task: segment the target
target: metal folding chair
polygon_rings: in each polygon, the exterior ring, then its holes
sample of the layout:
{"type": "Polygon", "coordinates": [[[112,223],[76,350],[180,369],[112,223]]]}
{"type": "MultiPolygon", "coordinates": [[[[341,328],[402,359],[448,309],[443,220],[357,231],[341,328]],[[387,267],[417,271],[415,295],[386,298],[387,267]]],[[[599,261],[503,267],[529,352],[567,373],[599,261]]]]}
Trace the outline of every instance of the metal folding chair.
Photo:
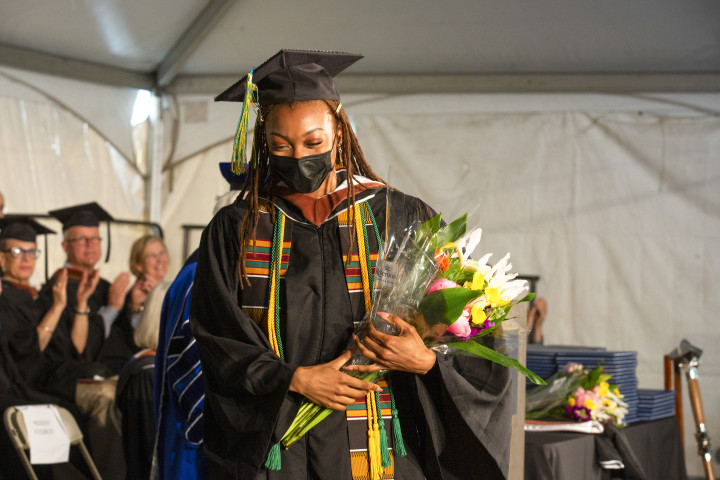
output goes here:
{"type": "MultiPolygon", "coordinates": [[[[15,407],[10,407],[4,411],[4,425],[30,479],[38,480],[30,461],[29,454],[30,447],[27,438],[27,431],[22,411],[15,407]]],[[[95,480],[102,480],[92,458],[83,441],[83,435],[75,419],[69,411],[56,405],[59,414],[70,441],[71,446],[74,445],[78,446],[91,474],[95,480]]]]}

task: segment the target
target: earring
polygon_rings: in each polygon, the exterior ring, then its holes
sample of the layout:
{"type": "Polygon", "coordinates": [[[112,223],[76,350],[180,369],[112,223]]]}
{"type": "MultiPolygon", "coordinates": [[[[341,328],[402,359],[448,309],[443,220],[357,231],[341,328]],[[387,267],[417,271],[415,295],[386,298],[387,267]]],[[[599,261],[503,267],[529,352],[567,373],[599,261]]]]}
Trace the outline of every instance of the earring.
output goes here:
{"type": "Polygon", "coordinates": [[[338,162],[337,162],[339,166],[343,166],[342,153],[342,139],[338,144],[338,162]]]}

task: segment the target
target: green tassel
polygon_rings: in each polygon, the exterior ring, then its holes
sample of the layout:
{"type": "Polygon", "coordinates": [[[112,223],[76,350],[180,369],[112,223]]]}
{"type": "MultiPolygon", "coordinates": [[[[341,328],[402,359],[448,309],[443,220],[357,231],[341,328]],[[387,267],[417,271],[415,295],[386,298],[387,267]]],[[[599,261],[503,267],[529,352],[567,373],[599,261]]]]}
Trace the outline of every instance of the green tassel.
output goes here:
{"type": "Polygon", "coordinates": [[[244,101],[233,144],[232,163],[232,171],[237,175],[246,173],[246,150],[249,114],[250,107],[257,96],[257,86],[252,83],[252,78],[253,72],[252,69],[248,76],[244,101]]]}
{"type": "Polygon", "coordinates": [[[268,454],[265,464],[266,469],[271,470],[275,470],[277,471],[281,470],[281,450],[280,441],[272,446],[268,454]]]}
{"type": "Polygon", "coordinates": [[[392,419],[392,425],[394,441],[394,448],[395,454],[399,457],[403,457],[407,455],[401,430],[398,413],[395,403],[394,395],[389,381],[388,379],[388,384],[390,392],[391,403],[392,419]]]}
{"type": "Polygon", "coordinates": [[[379,430],[380,442],[381,464],[383,468],[389,467],[391,464],[391,458],[389,453],[388,440],[384,419],[382,417],[381,406],[380,402],[379,393],[375,392],[376,403],[378,408],[378,418],[379,430]]]}

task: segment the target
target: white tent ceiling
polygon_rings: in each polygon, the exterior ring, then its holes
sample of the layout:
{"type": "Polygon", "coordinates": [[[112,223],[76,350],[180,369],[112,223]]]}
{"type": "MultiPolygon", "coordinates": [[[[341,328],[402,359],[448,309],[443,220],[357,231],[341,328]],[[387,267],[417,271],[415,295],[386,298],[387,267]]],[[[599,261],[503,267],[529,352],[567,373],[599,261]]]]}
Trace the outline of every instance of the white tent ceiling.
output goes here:
{"type": "Polygon", "coordinates": [[[344,93],[382,91],[426,91],[571,90],[718,91],[720,83],[720,2],[713,0],[678,1],[674,0],[579,2],[575,0],[527,1],[460,0],[436,2],[366,0],[361,2],[254,0],[103,0],[4,0],[0,5],[0,64],[106,83],[150,89],[156,84],[177,91],[204,93],[222,88],[229,78],[241,75],[282,47],[361,52],[367,56],[340,81],[344,93]]]}

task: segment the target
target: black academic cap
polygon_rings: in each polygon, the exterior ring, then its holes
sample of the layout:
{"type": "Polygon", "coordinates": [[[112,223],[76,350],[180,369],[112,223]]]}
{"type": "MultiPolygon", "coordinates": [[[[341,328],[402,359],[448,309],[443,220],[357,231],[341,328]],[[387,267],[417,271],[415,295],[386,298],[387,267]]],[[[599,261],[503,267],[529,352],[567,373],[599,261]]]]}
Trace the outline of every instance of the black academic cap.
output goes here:
{"type": "Polygon", "coordinates": [[[224,178],[230,185],[230,190],[241,190],[247,175],[245,174],[235,174],[232,170],[232,162],[219,162],[219,166],[221,173],[224,178]]]}
{"type": "Polygon", "coordinates": [[[109,260],[111,244],[110,231],[110,223],[114,218],[96,202],[92,202],[84,204],[68,207],[48,212],[51,216],[56,218],[63,224],[63,233],[70,228],[75,226],[98,227],[101,220],[107,222],[107,250],[105,262],[109,260]]]}
{"type": "Polygon", "coordinates": [[[51,211],[48,213],[59,220],[63,226],[63,232],[74,226],[80,226],[95,227],[99,226],[100,221],[112,221],[113,217],[98,204],[95,202],[79,205],[51,211]]]}
{"type": "Polygon", "coordinates": [[[21,241],[32,242],[36,242],[36,236],[42,234],[53,234],[56,232],[35,221],[32,217],[17,215],[8,215],[0,220],[0,239],[16,239],[21,241]]]}
{"type": "Polygon", "coordinates": [[[307,100],[340,100],[339,92],[333,78],[338,74],[362,58],[364,55],[336,52],[283,49],[226,90],[215,97],[215,101],[225,101],[240,102],[244,100],[249,76],[252,75],[252,83],[258,87],[258,102],[261,106],[307,100]]]}

